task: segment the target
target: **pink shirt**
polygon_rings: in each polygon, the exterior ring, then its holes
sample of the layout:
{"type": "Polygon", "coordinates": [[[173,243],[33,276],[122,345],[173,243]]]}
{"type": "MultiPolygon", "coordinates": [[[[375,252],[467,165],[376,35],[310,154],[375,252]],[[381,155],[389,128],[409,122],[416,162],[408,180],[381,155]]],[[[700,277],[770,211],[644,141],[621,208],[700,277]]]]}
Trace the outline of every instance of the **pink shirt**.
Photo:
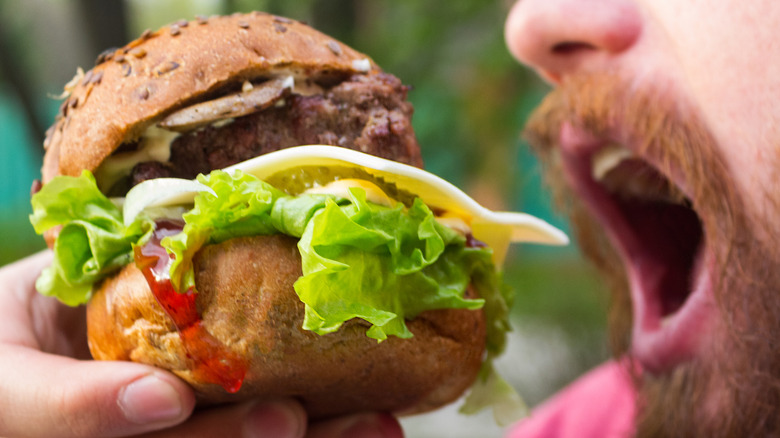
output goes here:
{"type": "Polygon", "coordinates": [[[620,438],[633,436],[636,394],[625,362],[610,361],[591,371],[532,411],[531,415],[514,426],[509,431],[508,438],[552,438],[556,437],[567,438],[571,437],[582,438],[620,438]]]}

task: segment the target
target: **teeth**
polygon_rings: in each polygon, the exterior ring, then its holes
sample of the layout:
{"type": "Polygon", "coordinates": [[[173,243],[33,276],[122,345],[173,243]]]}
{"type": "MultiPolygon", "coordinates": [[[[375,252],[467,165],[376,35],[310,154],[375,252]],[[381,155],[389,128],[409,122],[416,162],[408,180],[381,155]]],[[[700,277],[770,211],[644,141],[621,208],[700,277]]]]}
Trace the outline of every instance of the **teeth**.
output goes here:
{"type": "Polygon", "coordinates": [[[592,159],[592,177],[598,181],[610,192],[627,199],[640,199],[650,201],[660,201],[677,204],[686,204],[686,199],[684,195],[678,188],[651,166],[627,149],[616,145],[610,145],[595,153],[592,159]]]}
{"type": "Polygon", "coordinates": [[[620,165],[624,161],[628,159],[634,158],[634,153],[627,149],[617,145],[610,145],[601,149],[595,153],[592,159],[592,175],[595,180],[600,181],[613,169],[620,165]]]}

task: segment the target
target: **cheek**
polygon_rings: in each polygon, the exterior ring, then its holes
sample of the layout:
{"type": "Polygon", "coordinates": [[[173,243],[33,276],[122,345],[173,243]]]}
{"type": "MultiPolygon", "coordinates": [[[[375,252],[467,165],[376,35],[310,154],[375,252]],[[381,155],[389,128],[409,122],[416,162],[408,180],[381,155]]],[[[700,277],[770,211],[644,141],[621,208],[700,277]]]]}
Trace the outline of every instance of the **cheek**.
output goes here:
{"type": "Polygon", "coordinates": [[[780,23],[780,5],[773,0],[757,0],[748,2],[729,0],[714,2],[707,0],[691,0],[685,2],[663,0],[647,2],[647,8],[655,21],[668,37],[668,54],[673,63],[674,76],[679,78],[689,98],[697,108],[722,149],[740,190],[759,214],[767,214],[767,190],[778,188],[775,179],[778,149],[780,145],[780,45],[777,38],[776,23],[780,23]]]}

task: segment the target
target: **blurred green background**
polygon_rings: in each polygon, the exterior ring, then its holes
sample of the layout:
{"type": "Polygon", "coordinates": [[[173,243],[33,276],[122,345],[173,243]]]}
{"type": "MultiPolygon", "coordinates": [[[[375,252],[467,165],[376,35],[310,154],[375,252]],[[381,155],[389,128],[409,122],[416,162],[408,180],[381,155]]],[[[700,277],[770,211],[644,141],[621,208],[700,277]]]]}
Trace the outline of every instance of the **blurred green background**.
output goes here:
{"type": "MultiPolygon", "coordinates": [[[[378,64],[413,87],[409,97],[415,107],[414,124],[428,169],[451,181],[489,208],[524,211],[567,229],[566,221],[553,212],[535,161],[520,137],[520,130],[529,113],[548,90],[544,84],[509,56],[503,38],[503,21],[512,3],[508,0],[370,0],[29,0],[0,2],[0,169],[4,183],[0,187],[0,266],[43,248],[42,239],[34,234],[28,222],[30,184],[39,174],[43,132],[51,124],[60,102],[54,98],[79,67],[91,68],[98,53],[106,48],[122,46],[146,29],[193,16],[261,10],[302,20],[371,56],[378,64]]],[[[580,257],[575,244],[567,248],[515,247],[505,268],[507,280],[518,293],[513,313],[516,329],[500,368],[533,406],[578,375],[606,358],[605,305],[601,285],[580,257]]],[[[405,421],[408,436],[497,436],[501,433],[488,418],[462,419],[450,410],[405,421]]]]}

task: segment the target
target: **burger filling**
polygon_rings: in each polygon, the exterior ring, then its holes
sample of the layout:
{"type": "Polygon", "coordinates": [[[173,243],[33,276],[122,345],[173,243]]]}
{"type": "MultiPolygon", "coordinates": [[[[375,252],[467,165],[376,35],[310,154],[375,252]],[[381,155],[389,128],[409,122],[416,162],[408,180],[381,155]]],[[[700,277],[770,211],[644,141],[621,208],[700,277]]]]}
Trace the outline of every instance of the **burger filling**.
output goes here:
{"type": "Polygon", "coordinates": [[[133,186],[145,180],[164,177],[191,179],[272,151],[299,145],[314,144],[341,146],[407,164],[420,165],[417,145],[410,122],[413,107],[405,100],[407,88],[395,77],[387,74],[365,75],[356,74],[342,81],[294,79],[290,76],[254,82],[243,82],[242,88],[178,110],[147,130],[139,139],[124,144],[96,170],[97,186],[112,196],[123,196],[133,186]],[[245,95],[268,88],[271,83],[278,92],[268,93],[270,100],[246,102],[245,95]],[[232,100],[233,104],[218,103],[224,99],[232,100]]]}

